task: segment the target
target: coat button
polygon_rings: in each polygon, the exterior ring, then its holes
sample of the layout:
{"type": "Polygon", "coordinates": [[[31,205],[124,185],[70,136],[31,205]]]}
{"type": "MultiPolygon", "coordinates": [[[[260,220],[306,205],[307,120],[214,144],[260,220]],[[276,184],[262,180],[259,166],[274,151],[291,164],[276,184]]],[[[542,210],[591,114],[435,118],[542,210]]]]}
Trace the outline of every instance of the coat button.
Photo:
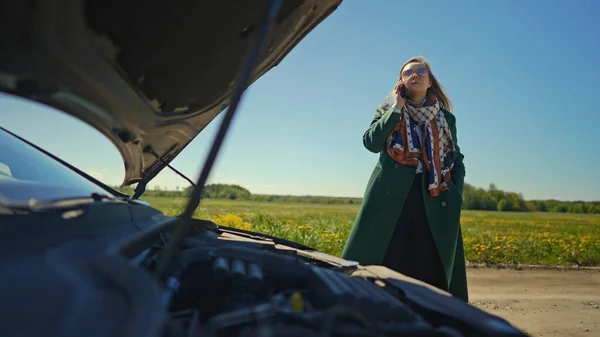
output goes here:
{"type": "Polygon", "coordinates": [[[389,196],[391,193],[389,189],[386,189],[385,191],[385,195],[389,196]]]}
{"type": "Polygon", "coordinates": [[[441,202],[442,207],[446,207],[447,203],[444,201],[441,202]]]}

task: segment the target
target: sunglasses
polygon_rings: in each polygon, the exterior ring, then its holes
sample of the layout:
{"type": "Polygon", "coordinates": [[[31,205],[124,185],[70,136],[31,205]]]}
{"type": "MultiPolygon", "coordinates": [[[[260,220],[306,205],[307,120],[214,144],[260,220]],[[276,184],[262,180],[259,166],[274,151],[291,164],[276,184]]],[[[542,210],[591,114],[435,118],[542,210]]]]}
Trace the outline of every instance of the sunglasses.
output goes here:
{"type": "Polygon", "coordinates": [[[429,73],[427,68],[425,67],[417,67],[419,68],[407,69],[402,72],[402,76],[406,77],[410,77],[411,76],[416,72],[418,76],[424,77],[428,75],[429,73]]]}

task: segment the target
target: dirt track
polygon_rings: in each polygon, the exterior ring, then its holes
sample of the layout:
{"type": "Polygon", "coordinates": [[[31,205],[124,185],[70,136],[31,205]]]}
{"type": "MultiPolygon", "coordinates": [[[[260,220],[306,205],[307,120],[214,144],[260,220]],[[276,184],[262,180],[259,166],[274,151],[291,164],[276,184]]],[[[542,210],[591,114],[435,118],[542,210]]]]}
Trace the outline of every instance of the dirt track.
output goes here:
{"type": "Polygon", "coordinates": [[[600,271],[552,270],[523,270],[480,268],[468,268],[468,275],[470,302],[481,309],[500,316],[506,319],[532,336],[557,337],[579,336],[584,337],[600,336],[600,271]]]}

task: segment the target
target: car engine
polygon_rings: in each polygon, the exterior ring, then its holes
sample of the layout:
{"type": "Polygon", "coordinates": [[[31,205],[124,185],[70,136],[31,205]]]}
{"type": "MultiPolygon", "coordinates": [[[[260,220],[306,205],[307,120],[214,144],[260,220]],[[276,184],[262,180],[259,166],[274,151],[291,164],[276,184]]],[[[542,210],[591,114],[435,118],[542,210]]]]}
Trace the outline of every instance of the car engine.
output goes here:
{"type": "Polygon", "coordinates": [[[214,336],[433,336],[463,337],[472,336],[526,336],[511,329],[503,332],[499,329],[488,334],[472,329],[459,321],[453,322],[433,314],[429,316],[404,298],[402,290],[392,284],[371,278],[353,275],[353,268],[347,269],[299,256],[297,250],[266,242],[226,240],[220,238],[202,239],[197,237],[180,252],[178,263],[181,267],[168,279],[163,301],[169,306],[170,318],[163,336],[169,337],[214,336]]]}

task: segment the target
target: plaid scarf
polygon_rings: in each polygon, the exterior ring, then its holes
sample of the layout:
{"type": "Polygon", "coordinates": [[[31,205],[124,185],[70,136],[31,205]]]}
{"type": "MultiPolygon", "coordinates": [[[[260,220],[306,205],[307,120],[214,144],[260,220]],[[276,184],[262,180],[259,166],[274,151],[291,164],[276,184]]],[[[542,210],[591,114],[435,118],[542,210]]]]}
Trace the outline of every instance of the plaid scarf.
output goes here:
{"type": "Polygon", "coordinates": [[[401,118],[388,138],[387,150],[389,155],[396,161],[404,165],[417,166],[419,160],[423,160],[425,166],[430,173],[428,186],[430,194],[434,197],[438,196],[440,192],[448,190],[448,183],[451,178],[451,171],[454,161],[455,144],[443,112],[435,95],[429,95],[421,105],[407,99],[405,104],[401,111],[401,118]],[[421,128],[422,143],[415,128],[421,128]]]}

